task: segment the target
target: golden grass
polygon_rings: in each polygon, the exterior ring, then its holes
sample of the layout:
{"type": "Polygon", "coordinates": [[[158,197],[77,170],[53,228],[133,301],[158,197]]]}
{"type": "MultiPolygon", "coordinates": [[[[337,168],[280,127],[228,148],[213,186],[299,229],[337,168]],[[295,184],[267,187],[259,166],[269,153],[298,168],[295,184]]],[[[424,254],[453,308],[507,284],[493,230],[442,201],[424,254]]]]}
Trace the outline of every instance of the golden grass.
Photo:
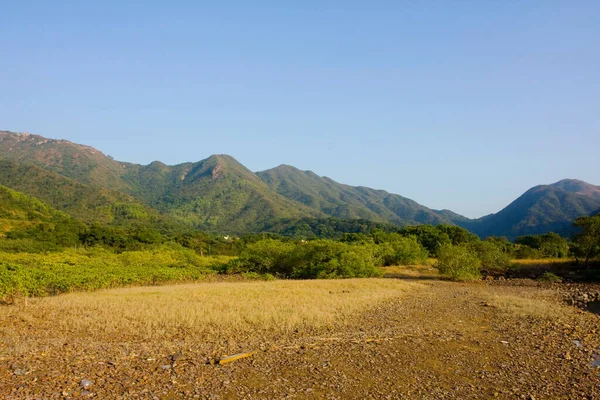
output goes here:
{"type": "Polygon", "coordinates": [[[573,314],[574,312],[573,308],[560,304],[555,301],[550,301],[538,298],[529,298],[519,295],[501,294],[503,295],[489,293],[486,297],[488,304],[504,312],[521,317],[529,316],[538,318],[557,319],[573,314]]]}
{"type": "Polygon", "coordinates": [[[407,279],[441,279],[441,277],[438,270],[430,265],[413,265],[411,266],[391,266],[382,268],[384,273],[384,277],[388,278],[407,279]]]}
{"type": "Polygon", "coordinates": [[[172,286],[126,288],[106,290],[89,293],[75,293],[46,298],[31,299],[29,306],[13,306],[0,308],[0,321],[20,320],[51,337],[68,336],[106,338],[113,340],[120,338],[147,340],[184,336],[215,338],[224,336],[265,332],[285,334],[300,329],[322,328],[338,324],[380,302],[420,288],[421,284],[389,279],[349,279],[345,280],[332,280],[204,283],[172,286]]]}

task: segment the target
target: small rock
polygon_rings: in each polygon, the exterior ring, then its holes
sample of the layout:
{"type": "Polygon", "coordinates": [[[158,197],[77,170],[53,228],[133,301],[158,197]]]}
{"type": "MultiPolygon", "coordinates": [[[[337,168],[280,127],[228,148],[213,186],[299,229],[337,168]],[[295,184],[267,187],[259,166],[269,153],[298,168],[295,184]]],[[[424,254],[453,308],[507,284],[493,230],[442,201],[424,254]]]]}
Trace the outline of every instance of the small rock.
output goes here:
{"type": "Polygon", "coordinates": [[[22,376],[26,374],[24,370],[22,369],[15,369],[13,372],[13,374],[18,376],[22,376]]]}
{"type": "Polygon", "coordinates": [[[167,371],[165,370],[169,370],[173,367],[170,365],[163,365],[161,366],[162,370],[167,371]]]}
{"type": "Polygon", "coordinates": [[[172,361],[176,362],[184,359],[184,355],[180,352],[177,352],[171,356],[172,361]]]}
{"type": "Polygon", "coordinates": [[[93,382],[91,380],[87,379],[83,379],[80,383],[80,385],[82,388],[87,390],[93,386],[93,382]]]}

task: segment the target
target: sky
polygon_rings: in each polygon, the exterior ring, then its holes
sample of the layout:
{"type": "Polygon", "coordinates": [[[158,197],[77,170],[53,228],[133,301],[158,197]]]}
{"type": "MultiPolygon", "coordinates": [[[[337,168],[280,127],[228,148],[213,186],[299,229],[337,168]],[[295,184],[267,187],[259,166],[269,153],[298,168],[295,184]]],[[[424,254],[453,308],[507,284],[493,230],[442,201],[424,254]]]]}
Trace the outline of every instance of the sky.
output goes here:
{"type": "Polygon", "coordinates": [[[157,160],[170,164],[202,160],[213,154],[230,154],[254,172],[286,163],[344,183],[382,189],[408,197],[434,209],[449,209],[472,218],[498,211],[532,186],[574,177],[600,186],[600,1],[485,1],[222,1],[52,1],[0,0],[0,130],[32,133],[90,145],[119,160],[144,164],[157,160]]]}

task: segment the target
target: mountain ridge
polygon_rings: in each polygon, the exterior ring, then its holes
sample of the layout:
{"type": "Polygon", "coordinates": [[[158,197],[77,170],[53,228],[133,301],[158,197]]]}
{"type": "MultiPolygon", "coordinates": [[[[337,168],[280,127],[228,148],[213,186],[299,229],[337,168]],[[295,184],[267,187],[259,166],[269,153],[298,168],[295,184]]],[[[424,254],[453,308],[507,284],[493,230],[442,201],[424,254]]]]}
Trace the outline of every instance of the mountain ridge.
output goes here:
{"type": "MultiPolygon", "coordinates": [[[[253,172],[228,154],[215,154],[199,161],[168,165],[156,160],[146,165],[117,161],[92,147],[60,139],[48,139],[38,135],[0,131],[0,159],[19,165],[29,165],[54,174],[53,180],[60,176],[85,186],[84,194],[107,189],[103,196],[128,198],[177,222],[198,229],[233,232],[258,231],[274,224],[279,220],[299,220],[303,218],[321,218],[362,219],[401,226],[415,224],[453,224],[464,227],[481,236],[505,236],[512,238],[522,234],[541,233],[551,230],[566,234],[572,231],[571,222],[574,218],[600,211],[600,187],[575,179],[564,179],[548,185],[538,185],[528,190],[500,211],[475,219],[470,219],[447,209],[437,210],[429,208],[401,195],[363,186],[350,186],[308,170],[304,171],[286,164],[262,171],[253,172]]],[[[0,169],[0,184],[9,183],[17,186],[28,194],[48,200],[41,189],[11,182],[0,169]]],[[[73,209],[77,208],[77,199],[71,198],[73,209]]],[[[53,205],[66,210],[63,205],[49,201],[53,205]]]]}

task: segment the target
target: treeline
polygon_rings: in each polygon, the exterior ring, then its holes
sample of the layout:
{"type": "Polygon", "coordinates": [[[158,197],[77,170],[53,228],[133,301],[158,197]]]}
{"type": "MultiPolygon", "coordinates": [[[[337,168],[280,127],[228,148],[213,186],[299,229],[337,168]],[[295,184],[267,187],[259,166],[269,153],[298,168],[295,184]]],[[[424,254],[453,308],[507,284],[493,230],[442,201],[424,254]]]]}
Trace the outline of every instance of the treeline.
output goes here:
{"type": "MultiPolygon", "coordinates": [[[[66,216],[28,225],[22,229],[15,229],[6,233],[0,243],[0,250],[12,252],[36,252],[57,251],[63,248],[83,246],[88,247],[100,246],[118,252],[139,250],[169,242],[177,243],[202,255],[223,255],[232,256],[241,255],[248,245],[266,238],[290,241],[325,239],[346,243],[380,244],[385,243],[398,243],[397,237],[414,238],[430,257],[438,257],[441,248],[447,245],[468,245],[472,247],[493,245],[510,258],[515,259],[566,258],[571,257],[589,258],[594,256],[596,251],[592,245],[586,245],[580,234],[569,240],[554,233],[522,236],[511,242],[503,237],[490,237],[482,241],[479,237],[460,227],[449,225],[422,225],[399,228],[392,225],[375,223],[364,220],[342,220],[334,218],[312,219],[303,219],[296,224],[284,223],[285,229],[277,233],[270,232],[249,234],[237,237],[220,234],[212,234],[184,229],[180,227],[137,224],[126,226],[116,226],[97,224],[87,225],[66,216]]],[[[583,228],[587,221],[594,221],[600,217],[578,219],[576,224],[583,228]]]]}
{"type": "Polygon", "coordinates": [[[225,271],[233,273],[242,272],[251,272],[279,277],[301,279],[324,278],[347,278],[380,276],[382,272],[378,267],[389,265],[408,264],[421,264],[426,262],[429,253],[412,237],[405,237],[397,233],[377,233],[377,239],[374,235],[356,234],[346,234],[340,240],[320,239],[308,241],[299,241],[288,239],[263,239],[246,245],[239,257],[233,260],[225,266],[225,271]]]}

